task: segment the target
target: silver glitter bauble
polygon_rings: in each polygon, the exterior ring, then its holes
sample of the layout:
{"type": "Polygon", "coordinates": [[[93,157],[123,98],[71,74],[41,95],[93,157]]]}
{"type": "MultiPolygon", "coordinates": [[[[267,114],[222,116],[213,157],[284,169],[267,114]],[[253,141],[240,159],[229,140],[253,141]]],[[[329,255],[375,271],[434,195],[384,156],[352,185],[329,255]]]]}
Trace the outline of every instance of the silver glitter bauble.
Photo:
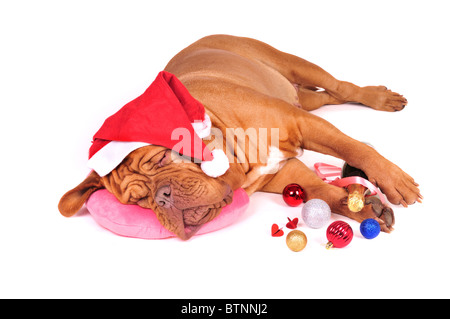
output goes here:
{"type": "Polygon", "coordinates": [[[307,226],[311,227],[316,229],[325,226],[328,222],[331,216],[331,211],[329,205],[324,201],[320,199],[311,199],[304,204],[302,211],[302,216],[303,220],[307,226]]]}

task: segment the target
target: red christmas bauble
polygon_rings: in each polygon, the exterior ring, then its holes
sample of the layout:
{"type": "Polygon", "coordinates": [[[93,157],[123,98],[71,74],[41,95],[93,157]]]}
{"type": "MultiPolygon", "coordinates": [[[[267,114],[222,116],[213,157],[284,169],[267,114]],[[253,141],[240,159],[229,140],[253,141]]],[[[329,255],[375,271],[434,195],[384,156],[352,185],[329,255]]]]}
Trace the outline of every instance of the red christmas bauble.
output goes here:
{"type": "Polygon", "coordinates": [[[329,225],[327,229],[326,235],[329,242],[326,247],[327,249],[333,247],[342,248],[348,245],[351,241],[353,237],[353,231],[350,225],[343,221],[336,221],[329,225]]]}
{"type": "Polygon", "coordinates": [[[287,205],[294,207],[298,206],[303,203],[303,202],[305,198],[304,190],[302,189],[300,185],[293,183],[286,186],[283,191],[283,198],[287,205]]]}

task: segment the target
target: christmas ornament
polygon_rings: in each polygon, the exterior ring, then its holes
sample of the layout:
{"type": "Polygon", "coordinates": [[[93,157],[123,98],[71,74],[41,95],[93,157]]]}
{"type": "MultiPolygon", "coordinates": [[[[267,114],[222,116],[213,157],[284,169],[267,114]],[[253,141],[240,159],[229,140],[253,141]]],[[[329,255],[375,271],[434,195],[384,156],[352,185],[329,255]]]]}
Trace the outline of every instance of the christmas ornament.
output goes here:
{"type": "Polygon", "coordinates": [[[294,183],[286,186],[283,191],[283,198],[287,205],[294,207],[296,207],[303,203],[303,202],[305,198],[304,190],[302,189],[300,185],[294,183]]]}
{"type": "MultiPolygon", "coordinates": [[[[368,189],[364,185],[357,183],[353,183],[355,184],[350,184],[346,187],[349,194],[348,197],[347,204],[350,211],[355,212],[360,212],[364,208],[365,204],[365,194],[368,189]]],[[[360,169],[356,168],[352,166],[345,162],[342,170],[341,177],[344,178],[355,176],[360,177],[368,181],[367,175],[360,169]]]]}
{"type": "Polygon", "coordinates": [[[327,235],[328,242],[326,246],[327,249],[332,248],[330,247],[342,248],[348,245],[351,241],[353,237],[353,231],[349,224],[343,221],[335,221],[327,228],[326,237],[327,235]]]}
{"type": "Polygon", "coordinates": [[[307,238],[305,234],[302,231],[298,230],[293,230],[287,235],[286,239],[286,243],[289,248],[293,251],[298,252],[304,249],[307,244],[307,238]]]}
{"type": "Polygon", "coordinates": [[[316,229],[325,226],[328,222],[331,216],[331,211],[329,205],[324,201],[320,199],[312,199],[306,202],[302,210],[302,216],[303,220],[307,226],[311,227],[316,229]]]}
{"type": "Polygon", "coordinates": [[[280,237],[284,235],[284,233],[281,227],[281,230],[277,224],[273,224],[271,230],[272,237],[280,237]]]}
{"type": "Polygon", "coordinates": [[[360,231],[363,236],[367,239],[372,239],[378,236],[380,232],[381,229],[379,223],[374,219],[370,218],[363,221],[360,226],[360,231]]]}
{"type": "MultiPolygon", "coordinates": [[[[367,197],[377,195],[379,196],[382,203],[386,205],[387,201],[386,197],[381,191],[381,190],[366,179],[359,176],[352,176],[348,177],[340,178],[342,172],[342,168],[324,163],[315,163],[314,166],[317,175],[323,180],[327,183],[335,186],[347,188],[353,184],[358,184],[366,189],[363,196],[367,197]]],[[[361,202],[352,202],[350,197],[350,206],[353,206],[349,209],[357,209],[361,204],[361,202]]]]}
{"type": "Polygon", "coordinates": [[[294,218],[292,221],[289,217],[288,219],[289,221],[286,225],[286,227],[290,229],[294,229],[297,228],[298,220],[298,218],[294,218]]]}

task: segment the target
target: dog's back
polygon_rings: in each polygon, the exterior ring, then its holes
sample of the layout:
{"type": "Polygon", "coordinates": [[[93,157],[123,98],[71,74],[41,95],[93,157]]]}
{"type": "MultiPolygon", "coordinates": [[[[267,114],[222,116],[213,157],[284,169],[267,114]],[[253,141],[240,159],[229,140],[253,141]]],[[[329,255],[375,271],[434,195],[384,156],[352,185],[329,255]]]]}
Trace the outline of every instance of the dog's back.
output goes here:
{"type": "Polygon", "coordinates": [[[291,104],[298,104],[298,97],[296,88],[279,70],[273,60],[281,58],[276,54],[282,55],[283,53],[263,43],[253,39],[222,35],[213,35],[201,39],[188,47],[175,56],[166,66],[165,70],[176,75],[194,96],[199,90],[203,91],[205,85],[211,85],[215,82],[220,82],[223,86],[221,91],[228,86],[231,90],[249,90],[248,94],[263,94],[269,97],[281,99],[291,104]]]}

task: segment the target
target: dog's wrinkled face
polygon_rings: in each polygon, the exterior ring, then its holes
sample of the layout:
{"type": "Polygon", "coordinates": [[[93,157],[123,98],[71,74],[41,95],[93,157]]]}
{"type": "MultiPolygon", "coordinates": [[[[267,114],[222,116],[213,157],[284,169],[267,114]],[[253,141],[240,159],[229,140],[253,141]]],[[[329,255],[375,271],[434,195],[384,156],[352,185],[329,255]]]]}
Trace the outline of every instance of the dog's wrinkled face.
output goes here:
{"type": "Polygon", "coordinates": [[[197,232],[200,226],[216,217],[224,206],[231,203],[233,194],[231,187],[221,179],[212,178],[203,173],[199,165],[178,155],[167,148],[152,145],[140,148],[128,155],[120,165],[109,174],[102,178],[103,185],[124,204],[136,204],[142,207],[152,209],[162,225],[182,239],[188,239],[197,232]]]}

